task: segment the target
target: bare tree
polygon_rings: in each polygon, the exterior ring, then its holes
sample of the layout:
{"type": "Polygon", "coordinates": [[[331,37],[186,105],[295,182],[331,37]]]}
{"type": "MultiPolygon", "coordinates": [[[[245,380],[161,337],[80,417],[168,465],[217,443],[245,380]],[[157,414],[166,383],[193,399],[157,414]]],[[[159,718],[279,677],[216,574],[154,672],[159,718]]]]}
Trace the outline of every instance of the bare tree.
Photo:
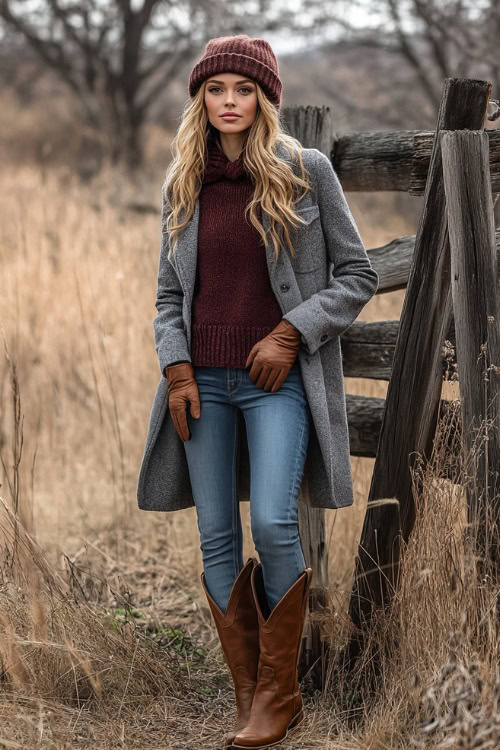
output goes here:
{"type": "MultiPolygon", "coordinates": [[[[240,32],[244,28],[271,29],[277,25],[272,0],[261,0],[256,9],[255,3],[242,2],[229,5],[221,0],[143,0],[141,7],[132,0],[40,0],[35,5],[21,0],[0,0],[0,18],[6,31],[25,40],[43,64],[54,71],[64,82],[80,103],[85,123],[99,130],[108,139],[111,158],[115,162],[124,157],[130,169],[140,166],[143,160],[141,130],[151,106],[159,94],[164,92],[176,77],[180,67],[191,59],[209,37],[240,32]]],[[[292,16],[285,10],[279,22],[292,21],[292,16]]]]}
{"type": "MultiPolygon", "coordinates": [[[[381,0],[349,0],[347,14],[344,0],[304,0],[304,7],[307,11],[311,30],[324,38],[330,38],[332,53],[346,45],[360,54],[372,50],[383,63],[389,75],[385,78],[385,92],[394,92],[394,82],[399,79],[402,83],[401,94],[407,86],[406,97],[400,97],[398,106],[387,113],[389,126],[398,126],[398,113],[402,118],[411,111],[404,108],[415,106],[415,97],[423,98],[430,121],[434,122],[442,91],[443,82],[446,77],[484,78],[492,82],[494,93],[500,89],[500,69],[497,51],[500,28],[500,2],[496,0],[381,0]],[[409,81],[404,72],[409,70],[412,75],[409,81]]],[[[324,77],[321,81],[323,91],[355,114],[367,104],[359,98],[350,97],[330,84],[324,77]]]]}

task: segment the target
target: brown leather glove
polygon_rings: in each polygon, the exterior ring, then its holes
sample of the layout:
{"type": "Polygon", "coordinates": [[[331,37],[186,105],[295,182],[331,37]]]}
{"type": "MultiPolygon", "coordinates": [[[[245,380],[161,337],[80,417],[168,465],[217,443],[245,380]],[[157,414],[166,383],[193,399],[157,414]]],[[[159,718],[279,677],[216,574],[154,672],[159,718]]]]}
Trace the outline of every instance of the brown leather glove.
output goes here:
{"type": "Polygon", "coordinates": [[[301,342],[301,333],[284,318],[269,334],[254,345],[249,353],[245,367],[251,366],[249,374],[250,380],[266,391],[276,392],[284,382],[296,358],[301,342]]]}
{"type": "Polygon", "coordinates": [[[191,439],[191,434],[187,423],[186,408],[187,402],[190,402],[190,410],[191,416],[197,419],[200,417],[200,401],[198,387],[194,375],[194,370],[192,364],[188,362],[165,367],[165,375],[167,379],[168,387],[168,404],[176,430],[182,440],[186,441],[191,439]]]}

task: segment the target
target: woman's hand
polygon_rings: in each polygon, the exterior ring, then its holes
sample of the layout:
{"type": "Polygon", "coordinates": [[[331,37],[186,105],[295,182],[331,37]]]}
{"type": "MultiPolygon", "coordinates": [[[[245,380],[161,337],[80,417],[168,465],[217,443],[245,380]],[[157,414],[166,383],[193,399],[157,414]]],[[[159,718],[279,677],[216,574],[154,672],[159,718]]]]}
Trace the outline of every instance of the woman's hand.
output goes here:
{"type": "Polygon", "coordinates": [[[245,367],[251,366],[249,374],[250,380],[267,391],[276,392],[284,382],[296,358],[301,342],[301,333],[284,318],[269,334],[254,345],[248,355],[245,367]]]}
{"type": "Polygon", "coordinates": [[[192,364],[188,362],[165,367],[165,374],[168,384],[168,404],[176,430],[182,440],[185,441],[192,439],[187,422],[186,409],[187,402],[190,402],[190,415],[196,419],[200,418],[200,401],[198,387],[194,376],[194,372],[192,364]]]}

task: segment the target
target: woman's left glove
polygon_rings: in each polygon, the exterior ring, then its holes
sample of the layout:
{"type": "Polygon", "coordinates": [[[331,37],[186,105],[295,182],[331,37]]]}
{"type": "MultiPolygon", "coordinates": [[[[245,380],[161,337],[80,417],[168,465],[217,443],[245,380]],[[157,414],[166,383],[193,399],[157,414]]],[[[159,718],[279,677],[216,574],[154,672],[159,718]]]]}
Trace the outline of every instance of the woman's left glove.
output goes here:
{"type": "Polygon", "coordinates": [[[276,392],[284,382],[296,358],[301,342],[301,333],[290,323],[283,318],[278,325],[266,336],[253,346],[248,355],[245,367],[251,366],[249,376],[251,381],[266,391],[276,392]]]}

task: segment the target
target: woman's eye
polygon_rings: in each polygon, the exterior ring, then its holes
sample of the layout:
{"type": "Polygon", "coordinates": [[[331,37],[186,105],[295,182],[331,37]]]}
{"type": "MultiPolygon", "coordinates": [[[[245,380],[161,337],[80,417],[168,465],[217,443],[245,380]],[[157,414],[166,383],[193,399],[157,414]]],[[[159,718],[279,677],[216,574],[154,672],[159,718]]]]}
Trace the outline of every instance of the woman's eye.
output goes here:
{"type": "MultiPolygon", "coordinates": [[[[246,86],[244,86],[240,88],[239,91],[246,91],[250,93],[252,92],[252,89],[246,86]]],[[[221,89],[220,88],[220,87],[215,86],[208,88],[209,92],[213,92],[221,89]]]]}

